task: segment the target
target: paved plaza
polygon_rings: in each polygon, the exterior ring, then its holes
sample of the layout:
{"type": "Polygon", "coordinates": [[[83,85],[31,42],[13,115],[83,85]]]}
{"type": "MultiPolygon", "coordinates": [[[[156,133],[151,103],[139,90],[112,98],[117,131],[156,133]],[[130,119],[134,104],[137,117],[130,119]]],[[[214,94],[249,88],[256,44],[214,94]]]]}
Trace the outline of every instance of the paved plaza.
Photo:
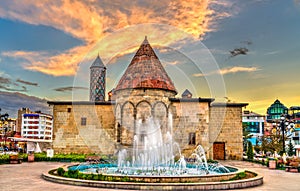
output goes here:
{"type": "MultiPolygon", "coordinates": [[[[73,186],[61,184],[54,183],[46,181],[41,178],[41,173],[53,168],[55,168],[64,165],[70,165],[70,163],[44,162],[35,162],[31,163],[25,162],[21,164],[14,164],[0,165],[0,191],[14,191],[18,190],[27,191],[57,191],[61,190],[68,191],[96,190],[108,190],[105,189],[86,187],[73,186]]],[[[264,185],[252,188],[242,189],[240,190],[254,190],[252,191],[268,190],[272,191],[276,190],[280,191],[285,190],[285,191],[292,190],[300,190],[300,173],[291,173],[280,170],[271,170],[266,167],[260,165],[242,161],[223,161],[222,164],[227,165],[235,166],[244,169],[248,169],[259,173],[264,176],[264,185]]]]}

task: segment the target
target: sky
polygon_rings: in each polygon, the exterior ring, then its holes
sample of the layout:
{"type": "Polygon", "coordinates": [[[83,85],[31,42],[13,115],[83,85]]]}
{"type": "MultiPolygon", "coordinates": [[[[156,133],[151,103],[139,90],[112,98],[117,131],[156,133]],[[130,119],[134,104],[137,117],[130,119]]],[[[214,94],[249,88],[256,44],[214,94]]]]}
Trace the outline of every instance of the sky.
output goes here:
{"type": "Polygon", "coordinates": [[[89,68],[95,58],[99,55],[107,67],[107,92],[115,87],[138,48],[146,36],[151,44],[177,89],[179,98],[185,89],[189,89],[195,97],[212,97],[219,101],[224,101],[250,103],[246,109],[262,114],[266,113],[267,109],[277,98],[288,107],[299,105],[300,82],[298,78],[300,70],[300,0],[221,0],[183,1],[155,0],[151,1],[141,0],[77,0],[47,0],[43,1],[33,0],[9,0],[0,2],[0,106],[2,113],[7,112],[13,117],[19,107],[29,107],[47,110],[46,101],[88,100],[89,94],[89,68]]]}

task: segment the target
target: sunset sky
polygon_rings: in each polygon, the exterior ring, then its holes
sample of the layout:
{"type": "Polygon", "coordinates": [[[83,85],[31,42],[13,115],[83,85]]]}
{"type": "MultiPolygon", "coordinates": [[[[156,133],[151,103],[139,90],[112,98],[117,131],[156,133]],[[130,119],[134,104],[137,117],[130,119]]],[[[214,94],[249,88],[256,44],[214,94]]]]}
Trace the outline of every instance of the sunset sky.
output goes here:
{"type": "MultiPolygon", "coordinates": [[[[88,100],[89,94],[89,68],[98,53],[107,67],[107,92],[114,88],[133,56],[135,52],[146,36],[151,44],[178,90],[178,97],[187,87],[195,97],[213,97],[220,101],[224,101],[226,96],[231,102],[245,102],[249,103],[248,109],[264,115],[268,106],[278,99],[288,107],[300,104],[300,82],[298,78],[300,70],[300,0],[196,0],[184,1],[154,0],[150,1],[142,0],[84,0],[46,0],[42,1],[34,0],[9,0],[0,2],[0,108],[5,108],[6,100],[17,94],[22,95],[24,99],[69,100],[88,100]]],[[[18,107],[23,107],[22,102],[18,102],[18,107]]]]}

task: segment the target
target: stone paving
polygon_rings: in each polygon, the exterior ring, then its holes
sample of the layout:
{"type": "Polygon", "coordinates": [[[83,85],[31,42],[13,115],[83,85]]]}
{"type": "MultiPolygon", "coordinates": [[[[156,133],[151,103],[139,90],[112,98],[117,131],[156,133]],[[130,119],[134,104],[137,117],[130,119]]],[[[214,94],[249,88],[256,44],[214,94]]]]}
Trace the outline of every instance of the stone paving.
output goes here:
{"type": "MultiPolygon", "coordinates": [[[[31,163],[25,162],[21,164],[14,164],[0,165],[0,191],[14,191],[18,190],[27,191],[37,191],[41,190],[46,191],[57,191],[61,190],[70,191],[93,190],[103,191],[108,189],[93,188],[89,187],[72,186],[61,184],[54,183],[46,181],[41,178],[41,173],[46,171],[50,169],[56,168],[65,164],[70,165],[70,163],[42,162],[33,162],[31,163]]],[[[276,190],[280,191],[283,190],[287,191],[291,190],[300,190],[300,173],[294,173],[286,172],[282,170],[271,170],[266,167],[256,164],[246,162],[242,161],[222,161],[221,163],[225,165],[229,165],[238,167],[244,169],[252,170],[264,176],[264,184],[261,186],[250,188],[244,189],[240,189],[244,191],[248,190],[263,191],[268,190],[272,191],[276,190]]]]}
{"type": "Polygon", "coordinates": [[[243,189],[237,189],[237,190],[266,191],[292,191],[296,190],[299,191],[300,189],[300,173],[296,173],[286,172],[283,170],[272,170],[265,166],[258,164],[242,161],[223,161],[221,164],[234,166],[243,169],[247,169],[255,172],[260,174],[264,177],[264,181],[263,185],[251,188],[243,189]]]}

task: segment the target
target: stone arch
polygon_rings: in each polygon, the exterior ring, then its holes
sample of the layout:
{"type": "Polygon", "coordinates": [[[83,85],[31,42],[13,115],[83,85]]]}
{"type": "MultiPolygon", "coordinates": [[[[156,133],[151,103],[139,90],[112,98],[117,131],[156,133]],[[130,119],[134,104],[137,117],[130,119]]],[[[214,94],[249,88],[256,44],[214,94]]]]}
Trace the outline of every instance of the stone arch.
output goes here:
{"type": "Polygon", "coordinates": [[[121,118],[123,118],[124,114],[123,116],[124,112],[124,107],[128,104],[132,106],[133,107],[133,111],[135,115],[136,109],[136,108],[132,102],[128,101],[127,101],[125,102],[124,102],[121,108],[121,118]]]}
{"type": "Polygon", "coordinates": [[[115,107],[115,115],[116,121],[120,120],[118,121],[121,122],[121,105],[119,104],[118,103],[115,107]]]}
{"type": "Polygon", "coordinates": [[[165,103],[161,101],[157,101],[159,102],[155,102],[153,105],[153,114],[154,118],[161,120],[164,118],[166,118],[168,115],[168,109],[165,103]]]}
{"type": "Polygon", "coordinates": [[[115,134],[116,140],[118,143],[121,142],[122,131],[121,126],[121,105],[119,104],[117,104],[115,108],[115,120],[116,118],[115,125],[115,134]]]}
{"type": "Polygon", "coordinates": [[[153,103],[153,117],[157,120],[159,121],[160,127],[163,134],[163,135],[168,131],[167,129],[168,125],[167,127],[168,119],[167,121],[168,112],[167,107],[165,103],[161,101],[160,101],[153,103]]]}
{"type": "Polygon", "coordinates": [[[167,114],[168,116],[170,112],[173,116],[174,116],[174,115],[176,112],[173,106],[172,107],[172,103],[170,103],[167,107],[167,114]]]}
{"type": "Polygon", "coordinates": [[[131,145],[132,143],[133,138],[134,134],[135,124],[136,108],[135,108],[133,103],[129,101],[127,101],[122,105],[121,112],[121,123],[119,128],[121,128],[120,133],[120,143],[124,145],[131,145]]]}
{"type": "Polygon", "coordinates": [[[138,102],[136,106],[136,119],[142,119],[144,117],[146,119],[151,116],[152,116],[152,107],[150,103],[151,102],[145,101],[147,100],[143,100],[139,102],[138,102]]]}

